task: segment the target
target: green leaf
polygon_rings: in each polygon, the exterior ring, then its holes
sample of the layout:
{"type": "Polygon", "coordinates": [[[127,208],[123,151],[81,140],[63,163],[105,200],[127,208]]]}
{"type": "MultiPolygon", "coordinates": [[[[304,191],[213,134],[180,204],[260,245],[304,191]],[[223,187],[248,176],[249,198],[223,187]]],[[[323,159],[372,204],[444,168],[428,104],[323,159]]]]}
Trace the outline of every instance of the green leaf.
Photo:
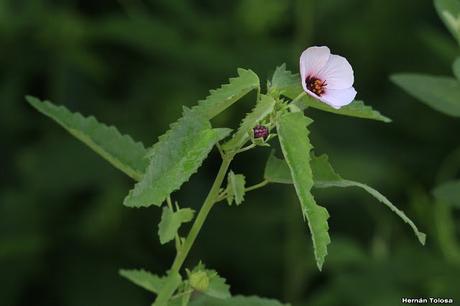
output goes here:
{"type": "Polygon", "coordinates": [[[454,37],[460,42],[460,2],[457,0],[435,0],[435,6],[438,13],[441,18],[454,37]]]}
{"type": "Polygon", "coordinates": [[[234,174],[234,172],[233,171],[229,171],[228,177],[227,188],[227,200],[230,206],[234,200],[236,204],[239,205],[244,201],[245,191],[245,176],[241,174],[234,174]]]}
{"type": "Polygon", "coordinates": [[[124,205],[131,207],[147,207],[153,204],[159,206],[173,191],[178,190],[183,183],[187,181],[195,173],[216,143],[227,136],[231,130],[227,129],[211,129],[210,123],[200,114],[194,111],[188,109],[184,109],[184,116],[171,126],[171,130],[159,138],[159,140],[150,151],[149,155],[151,156],[150,163],[143,178],[130,192],[124,201],[124,205]]]}
{"type": "Polygon", "coordinates": [[[253,71],[240,68],[238,70],[238,77],[231,78],[228,83],[215,90],[211,90],[209,95],[206,99],[199,101],[197,106],[193,107],[193,110],[196,110],[202,113],[210,120],[225,110],[249,92],[260,87],[260,82],[258,76],[253,71]]]}
{"type": "Polygon", "coordinates": [[[324,154],[318,157],[312,154],[311,159],[311,165],[314,179],[315,183],[315,187],[317,187],[324,182],[337,181],[343,180],[342,179],[339,174],[336,173],[329,161],[328,156],[324,154]]]}
{"type": "MultiPolygon", "coordinates": [[[[266,165],[264,177],[267,180],[272,183],[293,184],[292,176],[288,165],[285,160],[280,159],[276,157],[274,151],[272,151],[271,155],[270,155],[266,165]]],[[[312,171],[315,187],[322,182],[327,181],[338,181],[343,180],[335,171],[329,163],[327,155],[322,155],[318,157],[313,154],[311,154],[310,166],[312,171]]]]}
{"type": "Polygon", "coordinates": [[[237,132],[233,135],[232,139],[223,145],[222,148],[226,151],[237,149],[241,147],[247,140],[250,136],[251,131],[257,124],[271,113],[272,113],[276,102],[272,97],[265,95],[261,95],[260,99],[253,110],[245,116],[237,132]]]}
{"type": "MultiPolygon", "coordinates": [[[[314,180],[314,185],[316,188],[339,187],[357,187],[362,189],[367,192],[388,207],[395,213],[405,222],[411,227],[421,244],[425,245],[426,236],[424,233],[420,232],[414,223],[406,216],[404,212],[400,210],[395,206],[385,197],[373,188],[361,183],[344,179],[338,174],[334,170],[329,162],[327,155],[322,155],[318,157],[312,155],[311,161],[310,163],[314,180]]],[[[292,176],[290,177],[286,170],[288,167],[287,163],[283,160],[277,158],[272,154],[267,162],[265,178],[271,182],[276,183],[283,183],[287,184],[292,183],[292,176]]]]}
{"type": "Polygon", "coordinates": [[[182,155],[184,151],[178,151],[174,149],[177,148],[184,150],[183,146],[189,137],[197,135],[206,130],[211,129],[211,124],[207,118],[201,114],[184,107],[183,110],[183,116],[170,125],[170,129],[159,137],[158,141],[150,148],[149,148],[147,156],[151,158],[155,158],[155,156],[160,156],[165,154],[169,154],[173,158],[179,159],[182,155]]]}
{"type": "Polygon", "coordinates": [[[115,127],[106,125],[99,122],[93,116],[85,117],[78,113],[73,113],[63,106],[57,106],[47,101],[41,101],[36,98],[28,96],[26,98],[29,103],[40,112],[54,120],[71,134],[91,148],[114,166],[129,176],[136,180],[140,180],[149,161],[145,158],[146,150],[141,142],[136,142],[129,136],[121,134],[115,127]]]}
{"type": "Polygon", "coordinates": [[[172,296],[181,283],[182,281],[180,274],[176,273],[169,273],[165,279],[163,286],[156,299],[152,306],[164,306],[168,305],[169,298],[172,296]]]}
{"type": "Polygon", "coordinates": [[[418,230],[417,226],[407,216],[403,211],[399,209],[393,204],[383,195],[372,187],[355,181],[344,179],[338,174],[334,170],[329,162],[327,155],[323,155],[318,157],[314,156],[312,158],[312,166],[315,182],[315,187],[319,188],[336,187],[357,187],[362,189],[384,204],[410,226],[421,244],[424,245],[426,240],[426,235],[418,230]]]}
{"type": "Polygon", "coordinates": [[[226,299],[231,297],[230,288],[230,286],[226,283],[226,279],[218,275],[216,271],[212,270],[207,270],[210,276],[210,280],[208,289],[204,292],[206,295],[217,298],[222,299],[226,299]]]}
{"type": "Polygon", "coordinates": [[[294,98],[304,91],[301,84],[300,75],[298,74],[294,74],[290,71],[286,69],[286,64],[281,64],[283,65],[277,67],[273,75],[272,79],[270,83],[270,87],[269,92],[276,91],[278,95],[280,94],[289,97],[294,98]]]}
{"type": "Polygon", "coordinates": [[[391,77],[392,81],[403,89],[408,93],[434,109],[447,115],[460,117],[460,82],[453,78],[449,77],[441,77],[417,74],[396,74],[391,77]]]}
{"type": "Polygon", "coordinates": [[[452,68],[454,75],[457,79],[457,81],[460,81],[460,57],[457,57],[452,66],[452,68]]]}
{"type": "Polygon", "coordinates": [[[160,240],[161,244],[164,244],[174,239],[182,223],[190,222],[193,218],[194,214],[194,210],[188,208],[180,209],[174,212],[168,207],[163,207],[162,217],[158,227],[158,233],[160,240]]]}
{"type": "Polygon", "coordinates": [[[275,151],[273,150],[270,155],[265,168],[264,175],[264,179],[272,183],[292,184],[292,178],[289,167],[285,161],[276,157],[275,155],[275,151]]]}
{"type": "Polygon", "coordinates": [[[307,95],[305,95],[299,100],[294,104],[302,110],[308,107],[315,108],[324,111],[341,115],[360,118],[381,121],[387,123],[391,122],[391,119],[383,115],[379,112],[373,109],[369,106],[365,105],[363,101],[356,100],[349,104],[345,106],[338,109],[333,108],[325,103],[322,102],[307,95]]]}
{"type": "Polygon", "coordinates": [[[154,293],[160,292],[164,285],[166,278],[160,277],[142,269],[139,270],[135,269],[125,270],[127,269],[120,269],[119,274],[132,282],[137,285],[145,289],[154,293]]]}
{"type": "Polygon", "coordinates": [[[458,208],[460,208],[460,180],[456,180],[454,181],[450,181],[442,184],[436,187],[433,191],[434,196],[439,200],[446,203],[458,208]]]}
{"type": "Polygon", "coordinates": [[[278,301],[271,299],[262,298],[254,296],[237,296],[226,299],[222,299],[210,297],[204,295],[199,297],[188,305],[193,306],[288,306],[288,304],[283,304],[278,301]]]}
{"type": "Polygon", "coordinates": [[[457,221],[455,217],[455,213],[452,208],[446,202],[442,201],[438,201],[428,204],[433,204],[430,208],[432,212],[433,222],[435,227],[435,231],[437,238],[437,243],[440,249],[447,261],[457,265],[460,263],[460,247],[457,235],[457,221]]]}
{"type": "Polygon", "coordinates": [[[303,214],[306,218],[311,232],[313,243],[315,256],[318,268],[321,270],[327,253],[327,247],[331,240],[328,233],[329,226],[327,221],[329,217],[327,210],[323,207],[316,204],[315,200],[311,193],[311,189],[313,186],[313,175],[310,166],[310,152],[312,148],[308,138],[309,132],[306,127],[313,121],[305,116],[301,113],[297,112],[295,113],[287,113],[280,118],[277,124],[277,130],[282,150],[290,170],[296,191],[301,204],[303,214]]]}
{"type": "Polygon", "coordinates": [[[315,186],[319,188],[336,187],[357,187],[363,189],[375,198],[381,202],[389,208],[405,222],[409,224],[419,241],[423,245],[425,245],[426,238],[426,234],[420,232],[416,226],[411,219],[409,219],[405,213],[390,202],[386,197],[376,190],[369,186],[355,181],[347,180],[343,180],[339,181],[319,181],[315,186]]]}

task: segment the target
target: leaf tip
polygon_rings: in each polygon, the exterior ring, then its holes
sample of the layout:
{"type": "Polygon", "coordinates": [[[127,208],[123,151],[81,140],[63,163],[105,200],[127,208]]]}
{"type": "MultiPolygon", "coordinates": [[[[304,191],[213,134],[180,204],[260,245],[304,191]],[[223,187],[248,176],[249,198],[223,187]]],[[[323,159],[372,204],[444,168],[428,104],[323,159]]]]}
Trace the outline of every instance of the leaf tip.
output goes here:
{"type": "Polygon", "coordinates": [[[382,116],[382,121],[385,123],[392,123],[393,120],[390,118],[383,115],[382,116]]]}
{"type": "Polygon", "coordinates": [[[30,95],[26,95],[25,98],[26,101],[31,105],[35,107],[38,103],[41,103],[41,100],[35,97],[30,95]]]}
{"type": "Polygon", "coordinates": [[[317,262],[317,266],[319,271],[322,272],[323,267],[324,263],[324,259],[320,260],[322,259],[318,259],[317,262]]]}
{"type": "Polygon", "coordinates": [[[403,86],[403,85],[407,78],[409,78],[413,76],[413,74],[411,73],[406,73],[400,72],[402,73],[397,73],[390,75],[389,80],[390,78],[390,81],[399,86],[403,86]]]}
{"type": "Polygon", "coordinates": [[[417,234],[417,237],[420,243],[424,246],[425,246],[426,242],[426,234],[422,232],[421,232],[417,234]]]}
{"type": "Polygon", "coordinates": [[[393,81],[391,82],[396,83],[400,74],[398,73],[396,73],[389,76],[390,81],[393,81]]]}

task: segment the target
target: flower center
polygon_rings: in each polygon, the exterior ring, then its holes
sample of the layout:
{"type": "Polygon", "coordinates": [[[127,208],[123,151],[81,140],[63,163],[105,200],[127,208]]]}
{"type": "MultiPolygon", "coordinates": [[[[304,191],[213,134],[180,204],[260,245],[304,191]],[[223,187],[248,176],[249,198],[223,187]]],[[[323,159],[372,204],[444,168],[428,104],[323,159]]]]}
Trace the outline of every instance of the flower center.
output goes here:
{"type": "Polygon", "coordinates": [[[326,82],[327,81],[323,81],[315,77],[309,77],[311,76],[307,77],[305,81],[306,83],[307,89],[319,96],[320,96],[325,93],[325,89],[327,85],[326,82]]]}

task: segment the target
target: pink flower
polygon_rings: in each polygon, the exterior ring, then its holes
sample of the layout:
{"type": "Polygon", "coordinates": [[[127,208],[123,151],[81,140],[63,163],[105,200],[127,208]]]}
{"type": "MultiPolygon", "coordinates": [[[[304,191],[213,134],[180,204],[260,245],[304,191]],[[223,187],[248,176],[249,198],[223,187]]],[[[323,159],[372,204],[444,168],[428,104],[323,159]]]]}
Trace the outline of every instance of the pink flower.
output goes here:
{"type": "Polygon", "coordinates": [[[336,109],[338,109],[352,102],[357,93],[353,86],[354,80],[353,69],[347,60],[342,56],[331,54],[329,48],[324,46],[320,47],[315,46],[307,49],[303,52],[300,58],[300,70],[302,85],[304,89],[310,96],[314,97],[336,109]]]}

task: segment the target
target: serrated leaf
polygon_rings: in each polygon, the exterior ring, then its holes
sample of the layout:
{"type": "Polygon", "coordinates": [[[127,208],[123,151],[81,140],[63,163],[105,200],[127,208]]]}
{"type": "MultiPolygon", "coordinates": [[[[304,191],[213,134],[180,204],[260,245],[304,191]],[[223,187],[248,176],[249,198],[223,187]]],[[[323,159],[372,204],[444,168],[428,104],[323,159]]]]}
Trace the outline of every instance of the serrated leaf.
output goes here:
{"type": "Polygon", "coordinates": [[[174,212],[168,207],[163,207],[162,215],[161,220],[158,227],[158,233],[160,240],[161,244],[164,244],[174,239],[181,225],[184,223],[190,222],[193,218],[194,214],[194,210],[188,208],[180,209],[174,212]]]}
{"type": "Polygon", "coordinates": [[[131,207],[147,207],[151,205],[155,205],[160,206],[169,195],[176,190],[195,173],[216,143],[226,137],[230,131],[229,129],[211,129],[209,122],[196,112],[185,109],[183,117],[173,126],[171,130],[161,137],[158,143],[154,145],[150,152],[151,157],[149,165],[143,178],[129,193],[124,201],[124,205],[131,207]]]}
{"type": "Polygon", "coordinates": [[[324,111],[341,115],[360,118],[381,121],[387,123],[391,122],[391,119],[383,115],[369,106],[365,105],[363,101],[356,100],[349,104],[345,106],[338,109],[333,108],[326,104],[307,95],[306,95],[300,99],[296,102],[296,106],[297,106],[302,110],[308,107],[315,108],[324,111]]]}
{"type": "Polygon", "coordinates": [[[284,160],[280,159],[275,156],[275,151],[273,150],[270,155],[265,167],[264,175],[264,179],[272,183],[292,184],[292,176],[289,168],[287,164],[284,160]]]}
{"type": "Polygon", "coordinates": [[[425,245],[426,238],[426,234],[420,232],[416,226],[411,219],[409,219],[405,213],[390,202],[386,197],[376,190],[369,186],[365,184],[354,181],[348,180],[343,180],[339,181],[321,181],[314,185],[319,188],[336,187],[357,187],[363,189],[371,195],[389,208],[405,222],[408,223],[411,228],[421,244],[425,245]]]}
{"type": "Polygon", "coordinates": [[[239,205],[244,201],[245,191],[245,176],[241,174],[236,174],[232,171],[229,171],[228,175],[227,186],[227,200],[230,206],[234,200],[236,204],[239,205]]]}
{"type": "MultiPolygon", "coordinates": [[[[310,163],[314,180],[314,185],[316,188],[339,187],[357,187],[362,189],[367,192],[388,207],[395,213],[405,222],[409,224],[421,244],[424,244],[426,239],[426,235],[418,230],[415,224],[406,216],[404,212],[400,210],[390,202],[387,198],[371,187],[361,183],[344,179],[338,174],[334,170],[328,160],[327,154],[317,157],[313,155],[310,163]]],[[[283,160],[277,158],[272,154],[267,162],[266,171],[265,178],[271,182],[276,183],[292,183],[292,179],[286,171],[288,167],[287,163],[283,160]]]]}
{"type": "Polygon", "coordinates": [[[91,148],[114,166],[129,176],[136,180],[140,180],[147,166],[148,162],[145,158],[146,150],[141,142],[135,142],[130,136],[122,135],[115,127],[106,125],[97,121],[93,116],[85,117],[78,113],[73,113],[63,106],[57,106],[47,101],[41,101],[36,98],[28,96],[26,98],[29,103],[40,112],[52,119],[64,128],[71,134],[91,148]]]}
{"type": "Polygon", "coordinates": [[[226,279],[218,275],[216,271],[212,270],[207,270],[210,275],[211,275],[208,289],[204,292],[206,295],[217,298],[222,299],[226,299],[231,297],[230,288],[230,286],[226,283],[226,279]]]}
{"type": "Polygon", "coordinates": [[[460,180],[456,180],[454,181],[450,181],[442,184],[436,187],[433,191],[433,195],[439,200],[454,207],[460,208],[460,180]]]}
{"type": "Polygon", "coordinates": [[[165,277],[160,277],[142,269],[129,269],[131,270],[124,269],[119,270],[119,274],[127,279],[133,283],[145,289],[154,293],[160,292],[164,285],[165,281],[165,277]]]}
{"type": "Polygon", "coordinates": [[[314,248],[314,252],[318,268],[321,270],[327,253],[327,246],[331,241],[328,232],[329,227],[327,222],[329,215],[327,211],[324,207],[317,205],[314,198],[311,193],[311,189],[313,186],[313,176],[310,165],[310,152],[312,148],[308,138],[309,132],[306,127],[313,121],[305,116],[301,113],[297,112],[295,113],[288,113],[282,116],[277,123],[277,130],[282,150],[290,170],[296,192],[300,201],[303,215],[307,219],[311,234],[314,248]]]}
{"type": "Polygon", "coordinates": [[[180,274],[176,273],[172,273],[170,272],[165,278],[164,284],[155,301],[152,305],[153,306],[164,306],[168,305],[169,298],[172,296],[181,283],[182,281],[180,274]]]}
{"type": "Polygon", "coordinates": [[[300,74],[295,74],[290,71],[286,69],[286,64],[281,64],[283,65],[277,67],[273,75],[272,79],[270,83],[270,91],[277,91],[278,93],[288,97],[295,97],[304,91],[301,85],[300,74]]]}
{"type": "Polygon", "coordinates": [[[441,18],[456,40],[460,43],[460,2],[457,0],[435,0],[435,6],[438,13],[441,18]]]}
{"type": "Polygon", "coordinates": [[[449,77],[441,77],[418,74],[396,74],[391,77],[392,81],[403,89],[408,93],[434,109],[450,116],[460,117],[460,84],[456,79],[449,77]]]}
{"type": "Polygon", "coordinates": [[[188,305],[193,306],[289,306],[289,304],[283,304],[276,300],[263,298],[255,296],[237,296],[226,299],[215,298],[203,295],[199,297],[188,305]]]}
{"type": "Polygon", "coordinates": [[[250,133],[255,126],[262,120],[270,114],[273,110],[276,102],[272,97],[265,95],[261,95],[260,99],[253,110],[245,116],[237,132],[233,135],[232,139],[225,143],[222,148],[226,151],[237,149],[241,147],[250,137],[250,133]]]}
{"type": "Polygon", "coordinates": [[[460,57],[457,57],[452,66],[452,68],[455,78],[456,76],[457,81],[460,81],[460,57]]]}
{"type": "Polygon", "coordinates": [[[335,171],[329,161],[328,156],[324,154],[319,156],[312,154],[311,157],[311,164],[313,175],[315,183],[315,187],[323,182],[334,181],[338,181],[343,180],[341,176],[335,171]]]}
{"type": "MultiPolygon", "coordinates": [[[[280,159],[275,156],[275,152],[273,150],[266,164],[264,178],[270,182],[275,183],[292,184],[293,182],[289,167],[285,160],[280,159]]],[[[320,183],[324,181],[338,181],[342,179],[335,171],[329,163],[327,155],[322,155],[318,157],[313,154],[311,154],[310,166],[312,171],[315,186],[320,183]]]]}
{"type": "Polygon", "coordinates": [[[258,76],[253,71],[240,68],[238,70],[238,77],[232,78],[230,79],[228,84],[223,85],[219,88],[215,90],[211,90],[209,95],[206,99],[199,101],[197,106],[192,109],[200,112],[205,115],[208,120],[210,120],[225,110],[249,92],[260,87],[260,82],[258,76]]]}
{"type": "Polygon", "coordinates": [[[187,141],[189,137],[196,135],[206,130],[211,129],[211,125],[208,119],[200,113],[196,112],[184,107],[183,110],[183,116],[170,125],[170,129],[159,137],[158,141],[150,148],[149,148],[147,156],[151,158],[156,155],[160,156],[168,153],[172,158],[179,159],[184,152],[183,146],[178,146],[179,151],[172,149],[179,143],[181,144],[187,141]]]}

